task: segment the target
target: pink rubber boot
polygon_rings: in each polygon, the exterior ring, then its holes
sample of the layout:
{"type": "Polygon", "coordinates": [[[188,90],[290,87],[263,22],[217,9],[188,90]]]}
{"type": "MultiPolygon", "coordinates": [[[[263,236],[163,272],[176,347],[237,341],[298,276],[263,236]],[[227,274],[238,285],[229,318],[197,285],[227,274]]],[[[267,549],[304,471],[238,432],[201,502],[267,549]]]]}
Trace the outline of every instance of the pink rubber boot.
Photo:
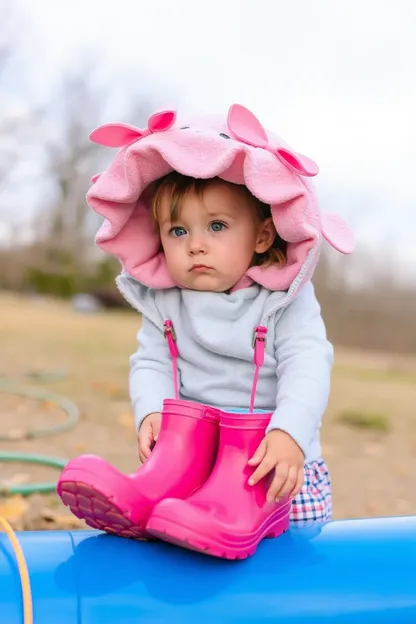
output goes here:
{"type": "Polygon", "coordinates": [[[226,559],[242,559],[254,553],[260,541],[266,537],[276,537],[288,529],[291,502],[287,499],[279,503],[268,503],[265,498],[270,481],[269,475],[253,486],[249,486],[247,482],[254,469],[246,464],[254,453],[264,435],[271,414],[234,414],[221,412],[218,458],[208,481],[199,490],[185,500],[180,500],[172,498],[161,501],[153,510],[147,524],[147,531],[156,537],[183,547],[226,559]]]}
{"type": "Polygon", "coordinates": [[[214,466],[218,447],[219,421],[220,412],[212,408],[181,400],[171,399],[164,402],[160,434],[150,457],[134,474],[124,475],[102,458],[91,455],[84,455],[73,459],[64,468],[57,485],[57,491],[62,500],[78,518],[84,519],[89,526],[117,535],[139,539],[149,537],[145,528],[148,517],[154,506],[165,497],[185,498],[205,482],[214,466]]]}

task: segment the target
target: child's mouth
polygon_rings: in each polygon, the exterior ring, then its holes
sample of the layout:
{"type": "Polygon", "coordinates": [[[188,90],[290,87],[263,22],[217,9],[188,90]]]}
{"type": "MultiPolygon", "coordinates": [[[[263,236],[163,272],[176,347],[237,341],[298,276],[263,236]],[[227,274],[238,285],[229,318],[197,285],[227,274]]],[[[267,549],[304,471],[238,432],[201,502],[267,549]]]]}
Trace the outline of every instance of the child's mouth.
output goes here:
{"type": "Polygon", "coordinates": [[[212,268],[206,265],[198,264],[199,265],[194,265],[191,269],[191,271],[196,272],[202,272],[212,270],[212,268]]]}

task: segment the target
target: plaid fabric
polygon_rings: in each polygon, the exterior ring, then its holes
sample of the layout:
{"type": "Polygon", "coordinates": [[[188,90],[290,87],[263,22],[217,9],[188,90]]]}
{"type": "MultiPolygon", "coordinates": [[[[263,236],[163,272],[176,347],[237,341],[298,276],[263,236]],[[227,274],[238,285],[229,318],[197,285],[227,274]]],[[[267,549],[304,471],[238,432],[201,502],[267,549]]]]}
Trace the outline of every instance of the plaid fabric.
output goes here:
{"type": "Polygon", "coordinates": [[[331,482],[327,466],[321,458],[305,465],[305,478],[303,486],[297,496],[293,499],[290,518],[291,523],[298,525],[302,523],[309,523],[313,521],[327,521],[331,520],[332,514],[332,505],[331,482]]]}

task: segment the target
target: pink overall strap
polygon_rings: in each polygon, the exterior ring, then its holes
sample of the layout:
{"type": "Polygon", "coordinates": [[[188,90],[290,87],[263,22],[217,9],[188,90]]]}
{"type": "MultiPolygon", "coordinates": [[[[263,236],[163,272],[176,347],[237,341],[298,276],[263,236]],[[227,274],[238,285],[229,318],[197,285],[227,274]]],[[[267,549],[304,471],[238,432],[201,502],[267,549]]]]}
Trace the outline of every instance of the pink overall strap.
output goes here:
{"type": "MultiPolygon", "coordinates": [[[[263,326],[257,326],[254,333],[253,340],[254,358],[255,370],[250,400],[249,410],[252,414],[254,408],[258,381],[259,377],[260,369],[264,362],[267,328],[263,326]]],[[[164,321],[164,335],[167,340],[170,354],[172,361],[173,378],[175,398],[179,400],[179,393],[178,370],[177,360],[179,356],[179,351],[177,346],[176,337],[172,322],[169,320],[164,321]]]]}
{"type": "Polygon", "coordinates": [[[170,354],[172,360],[174,389],[175,395],[175,399],[179,399],[179,394],[178,371],[177,361],[179,353],[176,341],[176,335],[172,323],[169,319],[164,322],[164,335],[167,340],[170,354]]]}
{"type": "Polygon", "coordinates": [[[254,333],[253,340],[254,356],[255,370],[250,400],[249,411],[252,413],[254,410],[254,406],[260,369],[264,362],[267,328],[263,326],[257,326],[254,333]]]}

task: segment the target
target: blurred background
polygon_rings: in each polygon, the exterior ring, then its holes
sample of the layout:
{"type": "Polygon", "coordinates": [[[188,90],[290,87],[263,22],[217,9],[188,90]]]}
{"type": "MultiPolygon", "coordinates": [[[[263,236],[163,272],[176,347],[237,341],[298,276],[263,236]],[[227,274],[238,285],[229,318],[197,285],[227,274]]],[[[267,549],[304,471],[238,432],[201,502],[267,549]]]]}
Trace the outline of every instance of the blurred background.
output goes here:
{"type": "Polygon", "coordinates": [[[291,3],[281,0],[210,0],[209,4],[193,0],[118,0],[117,4],[98,1],[0,0],[0,511],[17,529],[83,527],[83,523],[68,514],[53,493],[57,472],[67,459],[85,451],[102,455],[126,472],[137,468],[136,442],[128,396],[128,356],[135,350],[140,318],[123,304],[113,283],[119,263],[99,253],[92,242],[99,223],[84,201],[91,177],[109,164],[112,153],[89,142],[89,132],[104,122],[123,121],[145,126],[149,115],[159,106],[174,106],[180,113],[225,112],[233,101],[246,105],[269,127],[319,163],[321,172],[316,182],[323,207],[344,215],[357,234],[357,251],[349,258],[325,250],[314,280],[336,356],[331,399],[323,426],[323,449],[333,477],[335,518],[416,514],[416,249],[416,191],[414,181],[416,157],[416,39],[416,6],[413,1],[303,0],[291,3]]]}

